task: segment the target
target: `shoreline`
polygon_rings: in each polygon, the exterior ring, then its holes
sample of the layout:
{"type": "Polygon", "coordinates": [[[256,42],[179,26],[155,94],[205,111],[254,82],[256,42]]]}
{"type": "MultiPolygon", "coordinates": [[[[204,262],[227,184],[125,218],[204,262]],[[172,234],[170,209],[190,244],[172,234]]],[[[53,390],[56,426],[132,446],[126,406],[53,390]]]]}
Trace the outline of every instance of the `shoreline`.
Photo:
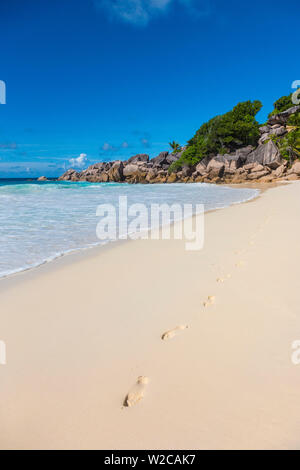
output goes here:
{"type": "Polygon", "coordinates": [[[0,404],[2,438],[0,447],[7,449],[288,449],[299,448],[299,412],[298,393],[300,382],[299,369],[291,363],[291,343],[299,337],[298,288],[300,257],[296,249],[300,233],[300,223],[298,219],[300,183],[296,182],[284,187],[280,185],[262,193],[248,204],[239,204],[205,214],[205,247],[199,252],[185,252],[183,241],[139,240],[89,254],[65,257],[20,276],[3,279],[0,284],[1,318],[1,338],[7,344],[7,365],[0,368],[1,379],[0,404]],[[123,408],[123,402],[140,375],[148,377],[143,400],[131,408],[123,408]]]}
{"type": "MultiPolygon", "coordinates": [[[[105,243],[97,242],[94,244],[84,247],[76,248],[63,252],[59,254],[55,254],[51,259],[47,259],[37,264],[24,268],[20,268],[19,270],[0,276],[0,290],[1,288],[1,281],[17,276],[24,274],[30,271],[40,268],[60,259],[69,256],[75,256],[80,253],[85,254],[91,250],[102,249],[108,248],[108,245],[112,245],[111,248],[117,244],[122,243],[128,241],[135,241],[134,239],[128,238],[124,240],[119,239],[115,241],[109,241],[105,243]]],[[[206,214],[211,212],[225,209],[234,205],[244,204],[252,201],[259,197],[262,192],[272,187],[274,187],[279,183],[268,184],[268,185],[261,183],[253,183],[245,184],[237,184],[236,185],[226,184],[221,186],[228,187],[235,189],[238,188],[252,189],[260,192],[249,199],[238,202],[234,202],[226,206],[212,209],[208,209],[205,213],[206,214]]],[[[170,226],[173,226],[175,222],[171,222],[170,226]]],[[[198,214],[193,214],[192,218],[193,218],[198,214]]]]}

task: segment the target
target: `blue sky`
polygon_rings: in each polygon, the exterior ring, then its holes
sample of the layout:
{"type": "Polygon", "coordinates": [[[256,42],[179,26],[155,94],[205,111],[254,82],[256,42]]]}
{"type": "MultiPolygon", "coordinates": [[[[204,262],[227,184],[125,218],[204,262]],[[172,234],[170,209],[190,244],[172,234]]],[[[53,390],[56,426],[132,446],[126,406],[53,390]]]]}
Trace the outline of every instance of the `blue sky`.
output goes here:
{"type": "Polygon", "coordinates": [[[227,111],[240,101],[251,99],[263,100],[264,108],[259,117],[263,121],[277,98],[292,91],[291,83],[300,78],[299,61],[299,0],[290,0],[285,5],[281,1],[195,0],[0,0],[0,30],[1,48],[0,79],[6,82],[6,105],[0,104],[0,177],[30,176],[56,176],[71,166],[80,168],[101,160],[124,159],[137,153],[148,153],[151,157],[168,148],[168,142],[174,139],[184,144],[207,119],[227,111]]]}

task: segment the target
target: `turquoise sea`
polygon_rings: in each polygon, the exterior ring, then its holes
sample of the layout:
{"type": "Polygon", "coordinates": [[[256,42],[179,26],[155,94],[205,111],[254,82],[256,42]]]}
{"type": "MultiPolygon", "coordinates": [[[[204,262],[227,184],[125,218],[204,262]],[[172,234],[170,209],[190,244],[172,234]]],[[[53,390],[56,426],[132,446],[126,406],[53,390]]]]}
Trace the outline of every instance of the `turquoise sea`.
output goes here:
{"type": "Polygon", "coordinates": [[[0,277],[21,271],[41,264],[71,251],[83,249],[101,244],[96,235],[96,227],[100,217],[95,216],[98,204],[118,204],[119,196],[128,196],[128,204],[137,203],[143,203],[148,207],[153,203],[164,204],[184,203],[195,204],[204,204],[206,211],[223,207],[249,200],[257,196],[258,190],[239,188],[234,188],[205,184],[138,185],[132,185],[112,183],[97,184],[60,182],[52,181],[40,183],[36,181],[20,180],[0,180],[0,277]]]}

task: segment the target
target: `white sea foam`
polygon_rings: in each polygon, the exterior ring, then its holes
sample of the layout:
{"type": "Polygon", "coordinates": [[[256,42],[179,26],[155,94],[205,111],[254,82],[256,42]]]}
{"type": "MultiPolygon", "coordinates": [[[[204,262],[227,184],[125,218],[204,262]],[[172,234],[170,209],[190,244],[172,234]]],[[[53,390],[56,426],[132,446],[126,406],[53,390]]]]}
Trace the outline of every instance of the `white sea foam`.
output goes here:
{"type": "Polygon", "coordinates": [[[100,244],[96,236],[96,227],[99,220],[96,216],[96,209],[99,204],[118,204],[119,196],[127,196],[129,204],[142,202],[148,206],[153,203],[164,204],[185,203],[204,204],[206,211],[225,207],[235,203],[243,202],[257,196],[258,190],[239,188],[234,188],[204,184],[139,185],[115,184],[100,184],[55,182],[39,184],[35,183],[8,184],[0,182],[0,277],[4,276],[37,266],[69,252],[94,246],[100,244]]]}

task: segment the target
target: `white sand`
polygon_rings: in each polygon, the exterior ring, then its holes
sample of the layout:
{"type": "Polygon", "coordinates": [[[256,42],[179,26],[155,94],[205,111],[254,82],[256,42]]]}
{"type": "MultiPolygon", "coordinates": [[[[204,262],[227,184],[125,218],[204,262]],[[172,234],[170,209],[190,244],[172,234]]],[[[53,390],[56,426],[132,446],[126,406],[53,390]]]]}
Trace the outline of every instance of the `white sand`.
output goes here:
{"type": "Polygon", "coordinates": [[[7,366],[0,366],[0,445],[2,449],[88,448],[111,449],[181,449],[300,448],[300,368],[291,363],[292,342],[300,338],[300,310],[299,306],[300,278],[300,182],[268,190],[255,201],[206,214],[205,248],[199,252],[185,252],[183,241],[138,241],[125,243],[106,250],[93,250],[88,254],[66,257],[42,267],[0,282],[0,338],[7,344],[7,366]],[[140,375],[150,379],[142,388],[143,398],[133,407],[121,408],[127,393],[141,391],[136,382],[140,375]],[[163,340],[162,335],[177,327],[186,325],[190,328],[180,328],[163,340]],[[209,295],[216,297],[213,305],[203,306],[209,295]]]}

